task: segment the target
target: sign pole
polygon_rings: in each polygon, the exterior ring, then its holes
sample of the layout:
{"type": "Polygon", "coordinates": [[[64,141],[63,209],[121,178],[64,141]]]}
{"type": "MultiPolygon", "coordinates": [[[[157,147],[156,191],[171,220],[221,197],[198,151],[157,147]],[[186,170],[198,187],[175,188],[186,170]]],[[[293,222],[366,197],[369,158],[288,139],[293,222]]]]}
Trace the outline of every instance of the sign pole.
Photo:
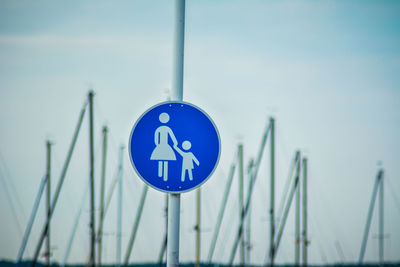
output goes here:
{"type": "MultiPolygon", "coordinates": [[[[174,48],[174,52],[172,94],[172,100],[183,101],[183,69],[184,63],[184,37],[185,15],[185,0],[175,0],[175,11],[174,48]]],[[[179,237],[180,215],[180,194],[170,194],[168,199],[169,203],[168,213],[167,250],[167,267],[174,267],[179,266],[179,237]]]]}

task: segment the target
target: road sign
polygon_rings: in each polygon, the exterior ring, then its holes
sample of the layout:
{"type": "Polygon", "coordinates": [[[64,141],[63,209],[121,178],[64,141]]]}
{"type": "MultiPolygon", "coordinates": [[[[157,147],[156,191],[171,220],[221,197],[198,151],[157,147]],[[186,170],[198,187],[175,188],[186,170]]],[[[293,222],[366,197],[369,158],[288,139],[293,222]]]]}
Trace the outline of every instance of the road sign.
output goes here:
{"type": "Polygon", "coordinates": [[[218,131],[215,125],[209,116],[199,108],[187,102],[173,101],[171,102],[164,102],[150,108],[140,117],[134,126],[131,133],[129,147],[129,151],[132,165],[141,179],[150,186],[158,190],[171,193],[180,193],[189,191],[203,184],[210,176],[216,168],[220,154],[220,139],[218,131]]]}

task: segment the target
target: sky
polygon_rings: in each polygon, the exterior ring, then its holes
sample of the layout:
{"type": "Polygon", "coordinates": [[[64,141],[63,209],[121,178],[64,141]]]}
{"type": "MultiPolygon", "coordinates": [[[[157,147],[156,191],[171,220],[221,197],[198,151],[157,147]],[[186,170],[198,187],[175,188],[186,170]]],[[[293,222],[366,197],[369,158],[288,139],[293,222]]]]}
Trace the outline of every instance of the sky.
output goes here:
{"type": "MultiPolygon", "coordinates": [[[[205,261],[230,167],[236,159],[237,144],[243,143],[245,165],[257,155],[263,133],[271,116],[276,119],[276,202],[280,203],[291,162],[297,149],[308,159],[309,198],[309,262],[314,263],[357,262],[374,181],[379,168],[384,168],[385,194],[385,260],[399,262],[400,240],[400,139],[400,2],[394,1],[205,1],[186,2],[184,86],[183,99],[200,107],[214,120],[221,137],[221,154],[219,164],[212,176],[202,187],[201,258],[205,261]]],[[[116,175],[120,145],[127,146],[131,130],[136,121],[149,107],[166,100],[171,92],[174,6],[173,1],[5,1],[0,2],[0,201],[0,258],[15,260],[46,165],[46,140],[52,141],[52,192],[55,190],[80,112],[90,89],[94,90],[96,217],[98,210],[102,137],[102,126],[107,125],[110,129],[106,178],[107,189],[116,175]]],[[[62,262],[75,217],[89,179],[88,120],[86,115],[51,225],[52,260],[62,262]]],[[[150,188],[145,204],[142,219],[131,257],[131,262],[157,261],[165,231],[165,194],[150,188]]],[[[267,150],[263,158],[253,197],[251,215],[251,263],[264,264],[269,238],[269,159],[267,150]]],[[[135,174],[126,149],[123,154],[123,212],[122,253],[124,257],[144,183],[135,174]]],[[[238,176],[236,172],[214,257],[217,262],[227,263],[238,223],[238,176]]],[[[195,261],[195,192],[191,191],[181,196],[180,262],[195,261]]],[[[67,263],[85,262],[89,252],[89,202],[87,198],[67,263]]],[[[105,222],[103,260],[109,263],[115,262],[117,203],[114,195],[105,222]]],[[[277,263],[294,262],[294,211],[292,206],[277,257],[277,263]]],[[[378,261],[378,219],[376,206],[364,261],[378,261]]],[[[43,198],[23,259],[32,257],[45,217],[43,198]]]]}

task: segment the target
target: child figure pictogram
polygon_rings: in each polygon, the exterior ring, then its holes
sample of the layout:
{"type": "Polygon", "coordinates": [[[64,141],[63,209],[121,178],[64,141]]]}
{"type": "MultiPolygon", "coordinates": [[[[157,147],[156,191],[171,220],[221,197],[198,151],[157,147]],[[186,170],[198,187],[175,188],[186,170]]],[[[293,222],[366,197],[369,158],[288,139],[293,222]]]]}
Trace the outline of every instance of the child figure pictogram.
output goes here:
{"type": "Polygon", "coordinates": [[[183,159],[182,162],[182,166],[181,181],[183,182],[185,179],[186,175],[186,171],[187,171],[189,176],[189,180],[193,180],[193,177],[192,170],[194,166],[193,162],[195,162],[198,167],[200,163],[197,158],[196,158],[192,152],[188,152],[191,147],[191,143],[188,141],[184,141],[182,144],[182,148],[186,151],[182,151],[177,145],[177,144],[174,145],[174,149],[181,155],[183,159]]]}

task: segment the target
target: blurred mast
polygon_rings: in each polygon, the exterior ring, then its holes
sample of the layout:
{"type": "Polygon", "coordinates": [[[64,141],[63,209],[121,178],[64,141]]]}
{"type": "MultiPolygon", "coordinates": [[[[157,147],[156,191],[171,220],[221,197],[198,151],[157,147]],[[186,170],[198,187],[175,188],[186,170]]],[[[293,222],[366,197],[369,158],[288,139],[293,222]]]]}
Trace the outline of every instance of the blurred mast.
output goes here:
{"type": "Polygon", "coordinates": [[[246,207],[245,205],[244,211],[240,219],[239,227],[234,244],[232,249],[231,254],[229,261],[228,266],[232,266],[233,262],[236,252],[239,241],[243,233],[242,229],[243,229],[244,220],[246,216],[250,203],[254,184],[257,177],[258,171],[260,166],[263,153],[271,125],[269,124],[266,129],[262,138],[262,141],[259,150],[255,166],[255,169],[252,177],[251,178],[248,190],[246,202],[246,207]]]}
{"type": "MultiPolygon", "coordinates": [[[[250,207],[247,215],[246,228],[246,250],[245,261],[248,266],[250,266],[251,252],[252,247],[251,240],[251,209],[250,207]]],[[[255,159],[251,158],[247,169],[247,176],[249,179],[249,186],[250,186],[252,174],[254,169],[254,160],[255,159]]]]}
{"type": "MultiPolygon", "coordinates": [[[[292,201],[298,185],[299,178],[299,174],[297,171],[298,168],[296,168],[296,173],[293,184],[288,197],[281,222],[279,226],[277,234],[274,243],[274,253],[275,251],[274,257],[275,257],[278,250],[281,239],[285,225],[288,214],[291,204],[292,201]]],[[[298,150],[296,153],[294,164],[296,167],[297,165],[299,160],[300,162],[300,153],[298,150]]]]}
{"type": "Polygon", "coordinates": [[[236,156],[234,161],[231,165],[230,170],[223,197],[220,210],[218,216],[215,228],[214,229],[213,237],[211,243],[208,255],[208,264],[211,264],[213,255],[215,248],[216,243],[219,232],[223,217],[226,205],[230,190],[235,171],[236,165],[236,156]]]}
{"type": "Polygon", "coordinates": [[[124,146],[121,146],[120,149],[119,161],[118,174],[118,191],[117,212],[117,222],[116,249],[116,266],[119,267],[121,266],[121,248],[122,226],[122,211],[123,181],[123,154],[124,146]]]}
{"type": "Polygon", "coordinates": [[[148,190],[148,186],[144,184],[141,197],[135,220],[130,239],[128,245],[127,251],[125,256],[124,265],[125,266],[127,266],[129,262],[129,260],[133,246],[137,232],[141,217],[145,201],[148,190]]]}
{"type": "Polygon", "coordinates": [[[165,215],[165,232],[164,239],[163,239],[161,248],[158,259],[159,267],[161,267],[163,262],[163,259],[165,254],[167,243],[168,220],[168,194],[165,194],[165,209],[164,207],[165,215]]]}
{"type": "Polygon", "coordinates": [[[307,232],[307,158],[303,158],[303,190],[302,194],[303,214],[302,229],[303,227],[302,236],[302,240],[303,248],[302,246],[303,258],[303,267],[305,267],[308,265],[307,250],[308,241],[307,232]]]}
{"type": "Polygon", "coordinates": [[[46,222],[42,230],[35,252],[32,262],[32,267],[35,267],[40,251],[42,245],[49,226],[49,223],[54,212],[57,201],[64,181],[66,174],[72,155],[77,139],[87,106],[87,101],[85,101],[84,105],[81,111],[77,126],[76,127],[72,141],[66,158],[56,190],[55,194],[52,200],[52,202],[49,219],[46,222]]]}
{"type": "Polygon", "coordinates": [[[100,199],[100,212],[98,229],[97,233],[98,251],[97,259],[98,265],[99,266],[101,267],[102,247],[103,228],[104,212],[104,199],[105,183],[106,167],[107,145],[107,136],[108,130],[107,126],[103,126],[103,143],[102,164],[101,180],[100,199]]]}
{"type": "Polygon", "coordinates": [[[16,262],[16,267],[18,267],[22,259],[26,246],[27,242],[29,238],[32,227],[37,213],[38,207],[40,203],[41,197],[43,193],[45,186],[47,182],[47,175],[45,175],[42,179],[39,188],[34,204],[29,220],[26,230],[25,230],[23,238],[22,243],[18,252],[18,254],[16,262]]]}
{"type": "Polygon", "coordinates": [[[93,113],[93,100],[94,92],[90,91],[88,96],[89,106],[89,148],[90,170],[90,174],[89,176],[90,184],[90,237],[91,235],[90,242],[90,255],[89,266],[94,267],[95,265],[95,213],[94,198],[95,194],[94,183],[94,136],[93,113]]]}
{"type": "MultiPolygon", "coordinates": [[[[244,188],[243,179],[244,175],[243,166],[243,145],[241,142],[238,146],[238,162],[239,182],[239,221],[244,215],[244,198],[243,194],[244,188]]],[[[244,259],[245,255],[245,244],[244,235],[239,236],[240,242],[240,267],[244,267],[245,263],[244,259]]],[[[244,222],[240,224],[240,228],[239,231],[243,233],[244,222]]]]}
{"type": "Polygon", "coordinates": [[[380,266],[384,266],[384,174],[382,169],[382,171],[380,185],[379,198],[380,196],[379,203],[379,262],[380,266]]]}
{"type": "Polygon", "coordinates": [[[274,260],[273,262],[275,252],[274,251],[274,247],[275,225],[275,212],[274,208],[275,204],[275,153],[275,125],[274,121],[275,121],[273,117],[270,117],[270,128],[271,126],[270,132],[271,130],[270,139],[270,267],[274,266],[274,260]]]}
{"type": "Polygon", "coordinates": [[[360,266],[363,262],[366,246],[367,244],[369,231],[372,217],[373,213],[376,196],[379,185],[383,176],[383,169],[380,169],[377,174],[374,186],[370,204],[366,223],[364,231],[364,234],[361,248],[359,258],[359,262],[360,266]]]}
{"type": "Polygon", "coordinates": [[[300,193],[300,170],[301,162],[300,155],[299,153],[299,158],[297,162],[296,169],[296,180],[298,180],[298,186],[297,184],[295,195],[296,193],[295,212],[295,266],[300,266],[300,202],[301,198],[300,193]]]}
{"type": "Polygon", "coordinates": [[[51,145],[50,141],[46,141],[47,155],[47,162],[46,166],[47,172],[46,170],[47,182],[47,186],[46,184],[47,189],[46,206],[47,220],[49,221],[49,225],[47,229],[46,238],[46,250],[45,254],[46,258],[46,266],[49,267],[50,265],[50,220],[51,190],[51,145]]]}
{"type": "Polygon", "coordinates": [[[201,238],[200,234],[201,214],[201,195],[200,186],[196,191],[196,223],[195,227],[196,235],[196,258],[195,267],[200,267],[200,246],[201,238]]]}
{"type": "Polygon", "coordinates": [[[82,196],[78,211],[76,215],[73,227],[68,241],[66,251],[64,255],[63,261],[61,265],[61,267],[65,267],[67,261],[69,256],[72,245],[75,235],[79,221],[86,199],[89,187],[89,183],[87,183],[85,189],[84,188],[84,193],[82,196]]]}

